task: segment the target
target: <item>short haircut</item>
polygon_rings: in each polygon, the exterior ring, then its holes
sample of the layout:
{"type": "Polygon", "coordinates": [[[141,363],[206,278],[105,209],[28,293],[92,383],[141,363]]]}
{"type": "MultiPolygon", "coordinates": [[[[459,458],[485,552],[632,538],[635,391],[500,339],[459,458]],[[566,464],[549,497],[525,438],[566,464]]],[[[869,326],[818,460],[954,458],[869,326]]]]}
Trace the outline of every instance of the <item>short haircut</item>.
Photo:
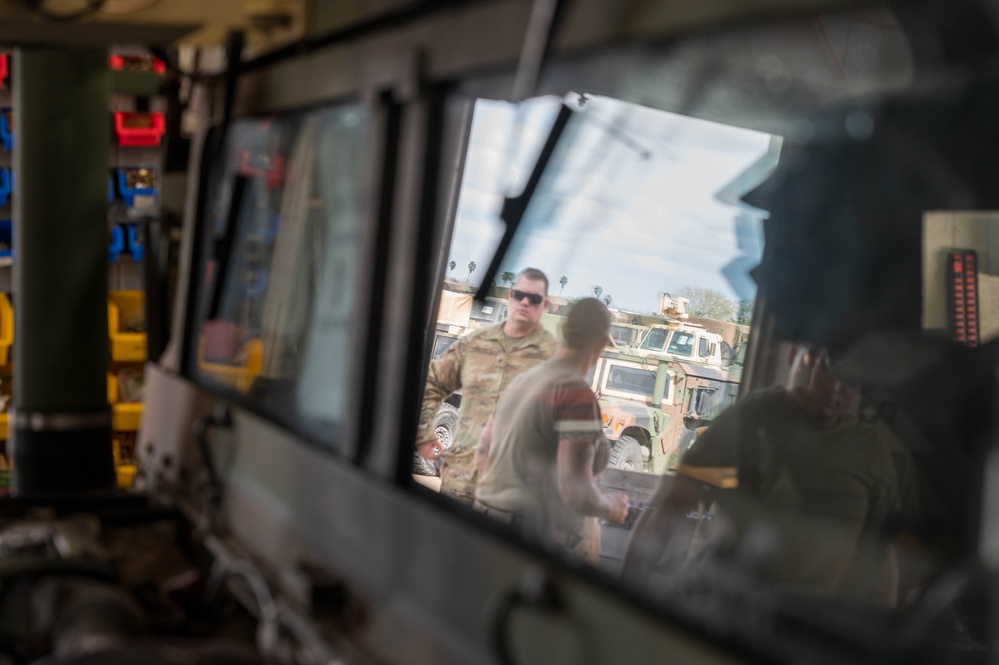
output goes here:
{"type": "Polygon", "coordinates": [[[562,336],[566,347],[576,351],[586,351],[605,344],[610,333],[611,315],[606,305],[596,298],[585,298],[575,303],[570,310],[562,327],[562,336]]]}
{"type": "Polygon", "coordinates": [[[549,281],[545,273],[538,269],[531,267],[527,267],[518,274],[516,279],[520,279],[521,277],[525,277],[528,279],[538,281],[543,281],[545,286],[545,294],[547,295],[549,288],[549,281]]]}

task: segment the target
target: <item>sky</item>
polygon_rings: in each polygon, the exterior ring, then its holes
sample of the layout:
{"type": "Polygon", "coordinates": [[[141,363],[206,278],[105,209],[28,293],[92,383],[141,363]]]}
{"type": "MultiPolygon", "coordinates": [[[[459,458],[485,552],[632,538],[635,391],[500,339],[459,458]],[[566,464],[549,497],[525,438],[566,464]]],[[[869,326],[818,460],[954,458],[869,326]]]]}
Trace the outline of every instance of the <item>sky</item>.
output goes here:
{"type": "MultiPolygon", "coordinates": [[[[749,256],[748,265],[755,265],[762,251],[761,219],[765,212],[718,201],[716,194],[769,151],[771,135],[699,120],[601,97],[588,97],[564,134],[550,168],[525,216],[520,237],[500,269],[515,273],[529,265],[547,273],[554,293],[559,294],[559,277],[569,279],[562,295],[573,297],[590,296],[597,285],[613,297],[612,306],[639,312],[655,311],[661,294],[685,286],[718,289],[734,300],[752,296],[753,288],[744,268],[733,285],[721,270],[739,256],[749,256]]],[[[486,270],[504,227],[499,215],[504,193],[519,194],[547,135],[562,100],[549,96],[517,105],[482,99],[476,105],[460,192],[450,256],[458,265],[450,275],[460,281],[468,278],[468,262],[478,264],[468,282],[478,284],[486,270]]],[[[571,105],[578,107],[579,96],[570,97],[571,105]]]]}

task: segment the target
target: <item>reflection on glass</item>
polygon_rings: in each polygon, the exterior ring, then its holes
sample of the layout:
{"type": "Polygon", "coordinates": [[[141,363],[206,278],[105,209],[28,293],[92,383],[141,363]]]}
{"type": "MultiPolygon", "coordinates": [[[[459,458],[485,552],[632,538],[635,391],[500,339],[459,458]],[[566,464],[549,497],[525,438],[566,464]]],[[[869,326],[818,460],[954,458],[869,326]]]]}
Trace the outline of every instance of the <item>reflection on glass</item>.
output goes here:
{"type": "MultiPolygon", "coordinates": [[[[950,75],[981,55],[964,50],[959,33],[983,29],[988,57],[994,59],[994,16],[967,14],[879,9],[697,40],[597,63],[610,69],[623,62],[619,90],[631,100],[733,123],[730,127],[599,97],[568,97],[579,111],[502,271],[535,264],[555,282],[544,324],[556,333],[569,305],[588,295],[608,303],[617,323],[643,327],[637,346],[604,349],[588,382],[598,400],[609,464],[596,478],[603,490],[627,492],[633,509],[624,524],[602,523],[598,566],[614,576],[624,571],[624,585],[719,633],[752,643],[787,661],[798,643],[830,644],[829,661],[988,662],[994,616],[987,598],[999,560],[995,510],[994,468],[997,347],[995,177],[994,73],[971,66],[974,76],[954,86],[950,75]],[[941,43],[951,48],[943,68],[926,76],[915,65],[937,62],[941,43]],[[753,369],[740,395],[744,361],[753,369]],[[920,78],[911,95],[893,95],[920,78]],[[624,377],[642,377],[639,390],[624,377]],[[870,91],[889,95],[871,103],[870,91]]],[[[508,105],[479,101],[449,261],[485,265],[483,238],[494,238],[499,196],[475,176],[501,147],[508,105]]],[[[461,272],[442,289],[470,291],[469,274],[461,272]]],[[[549,468],[536,482],[549,489],[558,485],[549,468]]]]}
{"type": "MultiPolygon", "coordinates": [[[[755,392],[719,416],[684,454],[676,476],[662,483],[653,502],[657,504],[636,526],[624,568],[627,575],[659,587],[660,593],[674,593],[694,576],[709,575],[718,567],[751,565],[748,579],[773,585],[790,593],[835,595],[842,598],[887,606],[897,599],[896,560],[890,542],[893,517],[899,509],[899,492],[889,437],[875,425],[860,419],[858,411],[860,392],[837,376],[825,361],[829,355],[800,347],[796,351],[785,386],[755,392]]],[[[702,390],[691,409],[706,409],[711,395],[702,390]]]]}
{"type": "MultiPolygon", "coordinates": [[[[547,297],[539,324],[560,339],[575,304],[589,295],[609,310],[611,325],[592,366],[579,377],[600,411],[599,417],[581,416],[578,423],[594,422],[593,440],[603,452],[597,456],[590,474],[604,469],[654,475],[672,473],[694,432],[735,399],[742,371],[733,349],[745,346],[749,333],[747,308],[723,271],[734,259],[759,258],[760,242],[744,243],[765,214],[715,195],[747,171],[765,173],[774,166],[779,139],[767,134],[707,123],[603,97],[570,94],[564,101],[575,111],[525,213],[521,229],[484,303],[469,304],[465,317],[456,315],[460,294],[476,292],[475,269],[490,262],[492,247],[482,247],[494,229],[502,195],[493,176],[511,116],[533,118],[512,141],[542,143],[558,99],[532,100],[521,113],[509,105],[481,100],[476,105],[449,259],[446,266],[438,328],[444,325],[460,339],[443,355],[435,355],[429,369],[414,474],[438,473],[428,462],[443,458],[439,473],[442,494],[485,507],[494,515],[528,510],[495,480],[494,459],[484,455],[481,469],[467,466],[491,430],[509,436],[505,422],[486,426],[489,417],[513,396],[506,386],[517,385],[517,394],[535,389],[517,381],[517,374],[544,366],[553,349],[537,345],[528,359],[515,356],[516,341],[503,329],[526,303],[522,270],[528,265],[543,271],[538,293],[547,297]],[[454,428],[432,440],[426,432],[457,403],[462,411],[454,428]],[[478,479],[488,478],[486,497],[479,497],[478,479]],[[483,346],[481,338],[497,334],[494,346],[483,346]]],[[[519,469],[546,501],[561,491],[554,456],[527,456],[545,468],[519,469]]],[[[594,565],[611,566],[621,555],[621,542],[596,554],[592,546],[579,555],[594,565]]],[[[608,517],[596,504],[573,508],[576,514],[608,517]]],[[[592,541],[592,534],[573,533],[569,539],[592,541]]],[[[534,523],[535,534],[548,532],[534,523]]]]}
{"type": "Polygon", "coordinates": [[[345,410],[344,392],[353,324],[350,314],[354,300],[360,225],[366,193],[367,111],[355,105],[260,121],[248,120],[233,123],[226,141],[226,162],[213,179],[204,244],[206,257],[195,373],[202,379],[239,391],[259,407],[277,417],[294,418],[297,424],[328,439],[331,433],[321,425],[338,422],[345,410]]]}

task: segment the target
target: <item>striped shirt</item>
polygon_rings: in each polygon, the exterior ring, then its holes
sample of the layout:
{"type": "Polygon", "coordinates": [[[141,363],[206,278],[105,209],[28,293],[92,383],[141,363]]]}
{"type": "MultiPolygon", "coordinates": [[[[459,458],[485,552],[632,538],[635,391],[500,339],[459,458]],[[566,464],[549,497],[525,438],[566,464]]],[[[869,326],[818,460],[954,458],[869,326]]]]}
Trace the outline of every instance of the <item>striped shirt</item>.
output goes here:
{"type": "Polygon", "coordinates": [[[561,360],[552,359],[517,376],[500,398],[494,417],[494,427],[488,462],[478,481],[476,499],[487,506],[523,515],[527,526],[548,533],[557,528],[578,533],[584,518],[570,509],[559,495],[556,474],[556,459],[559,440],[566,437],[590,439],[597,446],[603,439],[600,409],[595,397],[578,368],[561,360]]]}

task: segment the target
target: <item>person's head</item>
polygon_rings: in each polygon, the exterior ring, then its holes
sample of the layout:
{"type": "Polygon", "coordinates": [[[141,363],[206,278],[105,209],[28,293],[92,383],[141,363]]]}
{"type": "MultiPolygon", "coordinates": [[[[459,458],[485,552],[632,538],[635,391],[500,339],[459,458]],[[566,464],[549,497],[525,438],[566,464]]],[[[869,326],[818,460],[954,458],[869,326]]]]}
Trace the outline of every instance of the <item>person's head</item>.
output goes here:
{"type": "Polygon", "coordinates": [[[860,397],[860,393],[857,387],[837,376],[835,366],[828,352],[821,347],[813,345],[796,345],[791,352],[791,365],[788,377],[787,389],[798,404],[807,411],[821,418],[831,425],[854,409],[860,397]]]}
{"type": "Polygon", "coordinates": [[[519,273],[508,295],[508,318],[515,330],[506,332],[519,332],[525,335],[536,328],[546,307],[549,282],[545,274],[540,270],[533,268],[526,268],[519,273]]]}
{"type": "Polygon", "coordinates": [[[591,356],[594,363],[605,347],[610,330],[611,316],[607,306],[596,298],[586,298],[576,302],[570,310],[562,326],[562,343],[565,348],[577,354],[591,356]]]}

